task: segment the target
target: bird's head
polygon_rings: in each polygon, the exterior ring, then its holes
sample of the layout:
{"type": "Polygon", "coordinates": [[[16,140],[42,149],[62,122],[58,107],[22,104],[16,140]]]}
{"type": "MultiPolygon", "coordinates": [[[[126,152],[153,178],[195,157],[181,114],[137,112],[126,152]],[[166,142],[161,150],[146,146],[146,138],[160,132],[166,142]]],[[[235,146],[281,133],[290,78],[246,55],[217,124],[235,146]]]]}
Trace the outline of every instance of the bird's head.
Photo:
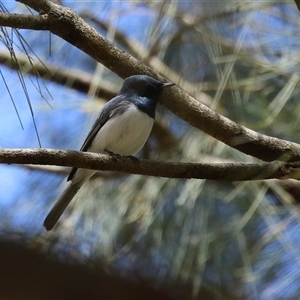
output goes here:
{"type": "Polygon", "coordinates": [[[120,91],[120,94],[125,94],[127,93],[134,94],[141,97],[145,97],[156,100],[158,99],[164,88],[173,86],[176,84],[172,83],[164,83],[157,80],[149,76],[145,75],[134,75],[125,79],[122,87],[120,91]]]}

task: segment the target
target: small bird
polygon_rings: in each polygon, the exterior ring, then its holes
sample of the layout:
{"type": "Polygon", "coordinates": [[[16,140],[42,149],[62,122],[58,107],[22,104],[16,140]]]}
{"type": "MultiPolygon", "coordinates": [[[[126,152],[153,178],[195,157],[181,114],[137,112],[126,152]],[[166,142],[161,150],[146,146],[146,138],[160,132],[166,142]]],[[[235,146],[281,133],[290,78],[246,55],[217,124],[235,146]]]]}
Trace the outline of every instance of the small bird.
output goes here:
{"type": "MultiPolygon", "coordinates": [[[[80,151],[107,154],[114,156],[131,156],[137,153],[145,144],[151,132],[154,123],[156,106],[159,98],[164,88],[174,86],[174,83],[164,83],[146,75],[134,75],[125,79],[119,94],[104,105],[83,144],[80,151]]],[[[83,169],[73,168],[68,176],[67,181],[71,181],[69,185],[58,199],[44,221],[44,226],[49,232],[55,225],[73,198],[84,183],[94,175],[98,171],[83,169]]]]}

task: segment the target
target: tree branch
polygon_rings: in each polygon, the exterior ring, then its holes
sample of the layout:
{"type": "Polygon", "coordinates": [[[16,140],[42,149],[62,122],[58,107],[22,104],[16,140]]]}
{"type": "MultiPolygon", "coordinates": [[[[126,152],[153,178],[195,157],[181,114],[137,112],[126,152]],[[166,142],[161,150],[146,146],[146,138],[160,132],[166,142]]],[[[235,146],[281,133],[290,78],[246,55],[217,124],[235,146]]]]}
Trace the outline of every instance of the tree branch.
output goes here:
{"type": "MultiPolygon", "coordinates": [[[[150,51],[146,48],[138,41],[134,39],[130,38],[126,36],[118,30],[114,28],[114,34],[115,38],[120,44],[137,58],[142,61],[149,66],[154,70],[159,70],[160,74],[165,77],[172,82],[176,83],[177,86],[188,94],[197,99],[201,99],[201,103],[202,103],[208,106],[212,106],[213,99],[207,94],[203,92],[205,84],[199,84],[191,83],[185,80],[177,73],[171,69],[161,60],[150,51]]],[[[108,31],[109,26],[105,22],[98,19],[92,14],[88,12],[84,12],[79,15],[83,18],[92,21],[102,29],[108,31]]]]}
{"type": "MultiPolygon", "coordinates": [[[[199,129],[232,147],[244,153],[266,161],[280,160],[285,161],[295,161],[300,160],[300,145],[294,143],[260,134],[236,123],[213,111],[198,101],[177,88],[174,87],[165,92],[164,97],[161,102],[167,108],[176,115],[191,125],[199,129]]],[[[103,37],[94,29],[83,21],[73,10],[54,4],[47,0],[19,0],[19,1],[44,14],[48,21],[47,26],[49,30],[83,51],[101,63],[120,76],[124,78],[134,74],[146,74],[162,80],[164,80],[150,68],[142,63],[138,61],[127,53],[119,49],[103,37]]]]}
{"type": "Polygon", "coordinates": [[[0,149],[0,163],[19,164],[56,165],[83,168],[106,171],[112,171],[133,174],[147,175],[149,176],[173,178],[190,178],[229,181],[242,181],[278,178],[279,179],[286,178],[300,179],[300,162],[289,163],[279,162],[251,164],[237,163],[216,163],[212,164],[161,162],[148,160],[140,160],[136,162],[129,158],[123,157],[117,160],[106,155],[85,152],[45,149],[0,149]]]}
{"type": "Polygon", "coordinates": [[[47,20],[47,16],[45,15],[34,16],[32,15],[16,14],[4,13],[0,12],[0,18],[1,26],[11,27],[13,28],[20,29],[22,28],[34,30],[47,30],[49,21],[47,20]]]}

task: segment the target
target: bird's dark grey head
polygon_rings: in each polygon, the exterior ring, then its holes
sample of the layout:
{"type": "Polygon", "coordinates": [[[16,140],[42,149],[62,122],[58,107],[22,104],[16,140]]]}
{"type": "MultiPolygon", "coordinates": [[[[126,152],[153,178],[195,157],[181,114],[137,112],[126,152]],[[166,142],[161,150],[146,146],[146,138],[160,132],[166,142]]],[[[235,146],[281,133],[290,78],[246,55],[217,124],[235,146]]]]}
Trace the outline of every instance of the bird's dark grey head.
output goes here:
{"type": "Polygon", "coordinates": [[[146,75],[134,75],[125,79],[125,80],[119,94],[124,96],[128,99],[135,105],[139,108],[138,109],[147,114],[152,118],[155,119],[155,111],[158,100],[160,95],[165,87],[169,87],[175,85],[172,83],[164,83],[146,75]]]}
{"type": "Polygon", "coordinates": [[[175,85],[172,83],[164,83],[157,80],[149,76],[145,75],[134,75],[127,78],[126,78],[120,91],[120,94],[134,94],[141,97],[146,97],[151,99],[157,101],[161,93],[165,87],[169,87],[175,85]]]}

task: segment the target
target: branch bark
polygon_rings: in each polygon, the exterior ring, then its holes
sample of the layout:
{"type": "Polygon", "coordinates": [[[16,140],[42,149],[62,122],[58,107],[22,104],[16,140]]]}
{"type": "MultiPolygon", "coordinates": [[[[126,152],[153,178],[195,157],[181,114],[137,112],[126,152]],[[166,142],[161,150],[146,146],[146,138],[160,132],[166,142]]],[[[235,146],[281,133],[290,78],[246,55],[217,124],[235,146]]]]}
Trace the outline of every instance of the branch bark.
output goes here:
{"type": "MultiPolygon", "coordinates": [[[[173,113],[191,125],[199,129],[230,146],[244,153],[258,158],[267,161],[279,160],[284,161],[296,161],[300,160],[300,145],[291,142],[260,134],[254,131],[236,123],[213,111],[176,87],[167,90],[161,103],[173,113]]],[[[42,13],[47,20],[47,30],[49,30],[83,51],[101,63],[120,76],[124,78],[134,74],[146,74],[162,80],[164,80],[150,68],[123,51],[119,49],[103,37],[87,24],[71,9],[59,6],[47,0],[18,0],[21,2],[42,13]]],[[[40,30],[46,30],[43,26],[40,30]]]]}
{"type": "Polygon", "coordinates": [[[288,179],[286,178],[300,179],[300,162],[289,163],[276,161],[269,163],[246,164],[242,163],[214,163],[207,164],[195,163],[161,162],[149,160],[140,160],[136,162],[129,158],[123,157],[117,160],[106,155],[84,152],[59,150],[45,149],[0,149],[0,163],[19,164],[56,165],[83,168],[106,171],[112,171],[133,174],[147,175],[149,176],[173,178],[187,178],[204,179],[226,181],[241,181],[271,179],[288,179]]]}
{"type": "Polygon", "coordinates": [[[41,15],[37,16],[21,14],[14,14],[4,13],[0,12],[1,27],[2,26],[11,27],[16,29],[20,28],[24,28],[34,30],[47,30],[48,26],[48,22],[47,17],[46,15],[41,15]]]}
{"type": "MultiPolygon", "coordinates": [[[[189,82],[185,80],[177,73],[171,69],[161,60],[150,51],[146,48],[138,41],[128,37],[121,33],[119,30],[115,29],[114,31],[115,39],[126,49],[139,60],[150,66],[153,70],[157,70],[170,81],[176,83],[177,86],[188,94],[197,99],[201,99],[201,103],[205,104],[208,107],[212,105],[213,99],[207,94],[203,92],[205,85],[195,84],[189,82]]],[[[103,29],[107,31],[108,29],[108,25],[90,13],[84,11],[80,16],[93,22],[103,29]]]]}

